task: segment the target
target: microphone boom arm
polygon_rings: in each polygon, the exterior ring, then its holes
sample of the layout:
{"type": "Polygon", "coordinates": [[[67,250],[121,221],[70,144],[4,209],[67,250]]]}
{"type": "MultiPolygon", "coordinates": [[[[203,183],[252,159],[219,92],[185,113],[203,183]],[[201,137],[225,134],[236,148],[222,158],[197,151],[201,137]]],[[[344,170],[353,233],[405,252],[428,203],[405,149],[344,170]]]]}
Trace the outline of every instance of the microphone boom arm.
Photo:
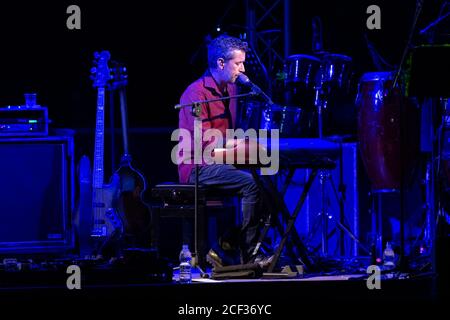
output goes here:
{"type": "Polygon", "coordinates": [[[440,17],[436,20],[431,23],[423,29],[421,30],[420,30],[419,34],[422,35],[429,31],[429,29],[433,28],[450,15],[450,11],[444,15],[440,17]]]}

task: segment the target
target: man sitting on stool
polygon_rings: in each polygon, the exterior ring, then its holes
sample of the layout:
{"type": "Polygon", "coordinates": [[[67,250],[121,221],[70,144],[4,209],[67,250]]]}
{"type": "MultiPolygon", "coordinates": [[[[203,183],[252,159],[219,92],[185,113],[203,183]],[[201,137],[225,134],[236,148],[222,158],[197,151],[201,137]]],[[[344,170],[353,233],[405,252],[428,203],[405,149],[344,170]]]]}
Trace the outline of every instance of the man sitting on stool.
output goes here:
{"type": "MultiPolygon", "coordinates": [[[[260,231],[261,211],[257,210],[261,203],[261,193],[251,174],[241,170],[230,164],[214,164],[208,165],[204,162],[199,166],[198,181],[200,185],[222,190],[236,192],[241,198],[242,223],[239,236],[239,245],[241,252],[241,261],[236,261],[234,255],[225,256],[226,246],[232,242],[222,241],[208,253],[207,260],[215,266],[221,265],[258,262],[264,267],[269,261],[258,255],[252,256],[257,243],[260,231]]],[[[247,43],[231,36],[219,36],[208,45],[208,69],[203,76],[188,86],[182,95],[180,102],[183,105],[195,102],[237,95],[237,88],[235,83],[239,75],[245,71],[244,64],[247,47],[247,43]]],[[[210,102],[201,104],[201,109],[199,117],[202,123],[202,133],[209,129],[216,129],[220,131],[225,141],[226,129],[233,129],[236,122],[237,106],[237,99],[229,99],[210,102]]],[[[181,162],[178,167],[180,183],[195,183],[194,149],[190,154],[180,154],[181,162]]],[[[192,113],[191,108],[181,108],[179,114],[179,128],[188,130],[191,134],[191,145],[194,146],[194,123],[195,117],[192,113]]],[[[213,141],[202,141],[202,155],[204,149],[213,141]]]]}

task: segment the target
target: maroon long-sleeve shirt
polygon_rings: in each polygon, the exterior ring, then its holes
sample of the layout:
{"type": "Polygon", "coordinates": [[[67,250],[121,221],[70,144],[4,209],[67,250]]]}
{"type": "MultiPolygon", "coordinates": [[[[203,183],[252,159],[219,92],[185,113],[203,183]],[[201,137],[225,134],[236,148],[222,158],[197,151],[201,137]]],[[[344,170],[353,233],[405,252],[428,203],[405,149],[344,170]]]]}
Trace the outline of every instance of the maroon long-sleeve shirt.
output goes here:
{"type": "MultiPolygon", "coordinates": [[[[222,134],[223,140],[225,143],[226,129],[233,129],[236,123],[237,105],[236,99],[230,99],[225,101],[216,101],[201,104],[201,111],[200,118],[202,121],[202,133],[211,128],[218,129],[222,134]]],[[[182,95],[180,101],[181,104],[186,104],[194,102],[219,98],[227,95],[232,96],[237,95],[237,88],[235,84],[228,84],[225,94],[222,94],[210,72],[208,70],[203,76],[188,86],[182,95]]],[[[190,175],[194,167],[194,118],[191,107],[183,107],[179,113],[179,128],[187,129],[190,133],[191,145],[191,154],[179,154],[183,162],[178,165],[179,178],[181,183],[187,183],[190,175]]],[[[202,155],[204,148],[210,143],[207,141],[203,141],[202,146],[202,155]]],[[[203,160],[201,165],[205,165],[203,160]]]]}

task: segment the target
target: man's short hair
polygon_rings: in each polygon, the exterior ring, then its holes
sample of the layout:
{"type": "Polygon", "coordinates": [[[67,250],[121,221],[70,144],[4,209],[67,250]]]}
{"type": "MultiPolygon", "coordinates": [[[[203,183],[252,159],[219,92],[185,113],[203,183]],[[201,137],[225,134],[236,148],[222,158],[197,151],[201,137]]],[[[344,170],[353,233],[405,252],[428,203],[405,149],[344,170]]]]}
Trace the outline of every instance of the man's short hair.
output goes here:
{"type": "Polygon", "coordinates": [[[222,58],[226,60],[233,58],[232,54],[234,50],[240,50],[245,52],[248,50],[248,46],[247,42],[245,42],[237,38],[230,36],[226,35],[222,35],[212,40],[208,47],[208,66],[211,68],[216,68],[217,64],[217,59],[222,58]]]}

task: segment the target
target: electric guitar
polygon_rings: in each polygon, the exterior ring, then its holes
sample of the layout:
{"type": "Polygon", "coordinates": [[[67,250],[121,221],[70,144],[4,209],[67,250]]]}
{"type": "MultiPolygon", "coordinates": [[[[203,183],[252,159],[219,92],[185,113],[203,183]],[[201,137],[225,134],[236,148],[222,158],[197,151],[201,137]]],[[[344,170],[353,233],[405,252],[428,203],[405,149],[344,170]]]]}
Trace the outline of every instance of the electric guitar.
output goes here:
{"type": "Polygon", "coordinates": [[[121,158],[120,165],[116,172],[120,179],[119,209],[121,213],[125,218],[125,232],[127,236],[126,242],[128,246],[147,247],[151,246],[151,213],[150,208],[143,200],[143,195],[146,189],[146,180],[142,173],[133,167],[132,162],[132,158],[129,153],[128,142],[128,124],[127,117],[126,86],[128,77],[126,67],[115,61],[112,70],[113,75],[110,87],[111,90],[119,90],[121,113],[123,141],[123,154],[121,158]]]}
{"type": "Polygon", "coordinates": [[[108,51],[103,51],[99,53],[95,52],[95,61],[96,67],[91,69],[92,77],[94,81],[93,86],[97,88],[97,104],[96,121],[92,187],[93,187],[92,208],[92,213],[93,221],[91,233],[91,239],[94,245],[94,256],[100,256],[107,255],[114,256],[123,233],[123,219],[117,209],[120,189],[120,178],[118,174],[113,175],[109,184],[104,184],[104,150],[105,88],[111,77],[110,71],[108,65],[110,55],[108,51]]]}

